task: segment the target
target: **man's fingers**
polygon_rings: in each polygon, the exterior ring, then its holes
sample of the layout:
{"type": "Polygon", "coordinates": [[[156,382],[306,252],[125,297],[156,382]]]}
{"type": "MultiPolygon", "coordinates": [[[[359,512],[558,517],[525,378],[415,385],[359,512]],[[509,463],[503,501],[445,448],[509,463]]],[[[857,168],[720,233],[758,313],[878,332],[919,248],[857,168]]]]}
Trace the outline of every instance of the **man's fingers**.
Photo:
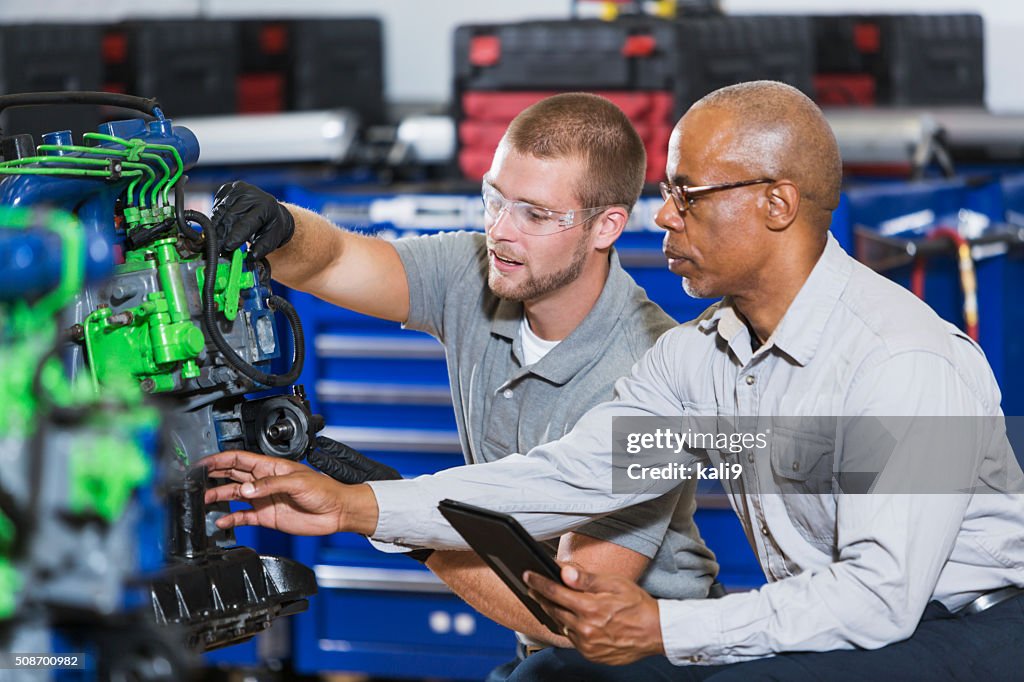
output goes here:
{"type": "Polygon", "coordinates": [[[207,477],[213,479],[226,479],[241,483],[252,481],[258,478],[254,473],[237,469],[233,469],[213,470],[207,469],[207,477]]]}
{"type": "Polygon", "coordinates": [[[258,519],[257,512],[252,509],[241,510],[222,516],[216,520],[216,525],[222,529],[229,529],[241,526],[255,526],[260,525],[258,519]]]}
{"type": "Polygon", "coordinates": [[[238,450],[227,450],[204,458],[197,465],[204,466],[209,470],[225,470],[234,469],[252,472],[263,457],[261,456],[238,450]]]}
{"type": "Polygon", "coordinates": [[[543,610],[561,626],[559,634],[570,639],[570,632],[575,632],[580,620],[579,615],[545,598],[531,589],[528,593],[540,606],[543,610]]]}
{"type": "Polygon", "coordinates": [[[226,228],[221,245],[222,251],[234,250],[253,238],[263,225],[264,219],[262,212],[249,207],[245,212],[231,215],[235,219],[229,222],[226,217],[224,224],[226,228]]]}
{"type": "Polygon", "coordinates": [[[283,475],[276,475],[239,484],[238,489],[239,499],[246,500],[254,500],[263,499],[275,495],[285,495],[293,497],[308,491],[310,487],[309,477],[296,472],[283,475]]]}
{"type": "Polygon", "coordinates": [[[269,233],[264,233],[250,239],[250,243],[249,254],[255,261],[265,257],[278,248],[281,244],[281,238],[277,235],[273,235],[269,233]]]}
{"type": "Polygon", "coordinates": [[[293,496],[304,491],[308,488],[308,482],[305,477],[292,474],[286,474],[222,485],[207,490],[204,498],[207,504],[226,501],[249,501],[262,499],[279,494],[293,496]]]}
{"type": "Polygon", "coordinates": [[[561,576],[564,583],[571,588],[578,591],[591,593],[606,592],[618,592],[621,585],[619,576],[604,574],[604,575],[592,573],[573,565],[563,565],[561,572],[561,576]]]}
{"type": "Polygon", "coordinates": [[[525,581],[531,590],[553,603],[569,610],[577,612],[586,604],[586,598],[584,594],[559,584],[531,571],[527,571],[524,576],[525,581]]]}
{"type": "Polygon", "coordinates": [[[214,206],[216,206],[223,203],[228,196],[238,183],[238,181],[227,183],[225,183],[220,186],[214,196],[214,206]]]}
{"type": "Polygon", "coordinates": [[[197,465],[207,467],[209,477],[235,478],[225,473],[231,471],[251,473],[255,479],[273,475],[279,475],[301,470],[302,465],[292,461],[260,455],[240,450],[230,450],[209,456],[201,460],[197,465]]]}
{"type": "Polygon", "coordinates": [[[239,490],[241,483],[232,483],[219,486],[209,489],[205,493],[205,504],[211,504],[219,502],[239,500],[244,499],[239,490]]]}

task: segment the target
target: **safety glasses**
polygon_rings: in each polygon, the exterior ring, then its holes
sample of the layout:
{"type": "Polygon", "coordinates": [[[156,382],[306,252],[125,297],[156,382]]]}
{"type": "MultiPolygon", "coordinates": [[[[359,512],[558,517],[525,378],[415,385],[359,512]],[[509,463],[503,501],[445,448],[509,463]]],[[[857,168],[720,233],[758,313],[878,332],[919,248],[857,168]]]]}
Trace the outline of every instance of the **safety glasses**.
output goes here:
{"type": "Polygon", "coordinates": [[[513,225],[524,234],[542,236],[558,233],[583,224],[615,204],[610,205],[561,211],[547,208],[527,202],[508,200],[495,187],[485,180],[482,184],[482,198],[488,227],[496,222],[504,211],[513,225]]]}

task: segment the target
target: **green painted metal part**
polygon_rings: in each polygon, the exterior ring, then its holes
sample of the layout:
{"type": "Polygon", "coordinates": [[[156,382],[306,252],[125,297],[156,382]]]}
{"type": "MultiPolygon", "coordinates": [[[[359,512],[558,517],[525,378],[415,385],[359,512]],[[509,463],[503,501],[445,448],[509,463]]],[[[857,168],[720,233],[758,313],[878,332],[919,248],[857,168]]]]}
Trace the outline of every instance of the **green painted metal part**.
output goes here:
{"type": "MultiPolygon", "coordinates": [[[[232,255],[230,265],[222,263],[218,264],[217,272],[214,287],[214,300],[228,321],[233,321],[237,318],[240,290],[255,287],[255,273],[243,271],[243,265],[245,254],[239,250],[235,250],[232,255]]],[[[205,277],[205,265],[196,270],[198,287],[200,292],[204,291],[205,277]]]]}
{"type": "Polygon", "coordinates": [[[70,475],[69,506],[76,514],[93,513],[110,522],[120,517],[131,498],[135,488],[148,480],[151,473],[150,464],[134,440],[107,434],[84,440],[76,441],[70,453],[70,475]]]}
{"type": "Polygon", "coordinates": [[[14,614],[17,604],[17,596],[22,584],[21,576],[7,557],[10,553],[14,542],[14,525],[4,514],[0,513],[0,621],[10,618],[14,614]]]}
{"type": "MultiPolygon", "coordinates": [[[[197,359],[207,343],[201,327],[193,322],[182,275],[182,260],[176,248],[177,238],[165,238],[145,247],[127,253],[125,263],[116,269],[121,273],[155,269],[161,290],[149,293],[141,305],[114,314],[110,308],[97,308],[83,322],[86,351],[94,386],[98,388],[117,376],[132,376],[150,393],[168,392],[181,385],[178,380],[200,376],[197,359]]],[[[237,318],[240,294],[243,289],[255,287],[255,274],[244,270],[244,253],[236,249],[229,264],[218,263],[214,301],[229,321],[237,318]]],[[[201,266],[195,270],[199,291],[203,291],[205,268],[201,266]]]]}
{"type": "Polygon", "coordinates": [[[170,191],[183,175],[184,167],[180,154],[174,146],[161,144],[150,144],[138,139],[125,139],[97,133],[86,133],[83,139],[119,144],[123,149],[100,146],[68,145],[40,145],[36,151],[55,153],[51,155],[45,154],[0,162],[0,175],[36,175],[60,177],[87,177],[114,180],[125,178],[132,180],[127,187],[124,217],[129,230],[142,226],[154,225],[174,217],[174,208],[171,204],[170,191]],[[161,154],[169,154],[174,158],[175,168],[173,172],[161,154]],[[137,203],[135,192],[138,184],[144,177],[145,181],[139,191],[137,203]],[[158,181],[154,165],[163,172],[158,181]]]}
{"type": "Polygon", "coordinates": [[[21,587],[22,582],[20,574],[8,560],[0,557],[0,620],[4,620],[13,616],[17,605],[17,595],[21,587]]]}
{"type": "Polygon", "coordinates": [[[151,393],[169,391],[177,387],[176,372],[184,379],[199,376],[199,369],[196,360],[206,345],[205,337],[199,326],[192,322],[179,265],[181,260],[175,248],[176,238],[159,240],[150,246],[132,253],[127,263],[138,269],[141,262],[156,268],[162,291],[149,293],[141,305],[115,314],[108,308],[97,308],[83,322],[86,350],[94,384],[97,388],[120,376],[133,376],[151,393]]]}
{"type": "MultiPolygon", "coordinates": [[[[58,234],[63,244],[61,279],[57,287],[33,304],[23,301],[15,301],[0,307],[0,343],[4,344],[0,357],[0,395],[6,408],[0,411],[0,437],[27,438],[31,433],[37,406],[31,388],[34,371],[41,353],[52,344],[55,334],[53,320],[55,314],[73,300],[82,285],[85,241],[78,222],[71,214],[55,211],[44,213],[18,207],[0,206],[0,225],[10,229],[24,229],[30,227],[44,227],[58,234]]],[[[72,400],[68,387],[60,381],[53,381],[50,372],[43,372],[42,381],[54,400],[61,405],[72,400]]]]}
{"type": "MultiPolygon", "coordinates": [[[[136,487],[150,477],[150,465],[138,435],[143,431],[156,432],[160,418],[157,409],[145,406],[138,384],[129,377],[112,378],[97,396],[95,384],[88,381],[69,382],[59,358],[50,358],[42,367],[38,381],[47,401],[62,407],[93,407],[88,428],[74,441],[73,452],[69,453],[68,508],[73,511],[92,513],[112,521],[122,514],[136,487]]],[[[6,229],[47,228],[60,235],[63,247],[61,280],[56,287],[33,304],[16,300],[0,306],[0,399],[6,408],[0,411],[0,438],[18,454],[19,444],[27,442],[38,430],[42,415],[32,383],[36,368],[56,337],[57,313],[71,303],[82,289],[84,273],[84,235],[78,221],[69,214],[57,211],[43,211],[0,205],[0,226],[6,229]]],[[[10,518],[0,513],[0,621],[15,615],[23,579],[10,555],[17,531],[10,518]]]]}
{"type": "Polygon", "coordinates": [[[13,545],[14,539],[14,527],[13,523],[7,516],[0,512],[0,554],[5,554],[9,553],[13,545]]]}

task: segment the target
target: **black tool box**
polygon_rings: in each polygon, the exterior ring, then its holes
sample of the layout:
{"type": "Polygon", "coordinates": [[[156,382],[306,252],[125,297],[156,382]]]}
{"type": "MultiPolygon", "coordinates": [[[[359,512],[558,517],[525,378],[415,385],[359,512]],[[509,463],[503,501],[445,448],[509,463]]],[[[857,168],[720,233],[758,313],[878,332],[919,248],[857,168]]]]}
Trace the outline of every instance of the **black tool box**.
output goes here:
{"type": "Polygon", "coordinates": [[[816,97],[824,105],[886,105],[901,106],[956,105],[981,106],[984,102],[984,32],[982,18],[978,14],[850,15],[813,17],[817,50],[816,97]]]}
{"type": "Polygon", "coordinates": [[[108,28],[104,50],[108,89],[158,98],[167,116],[174,117],[229,114],[236,112],[236,77],[238,70],[238,22],[201,20],[161,20],[128,22],[108,28]]]}
{"type": "Polygon", "coordinates": [[[644,140],[648,155],[648,181],[664,177],[668,138],[678,117],[696,100],[720,86],[756,79],[782,80],[811,94],[814,56],[810,21],[804,17],[774,16],[710,17],[688,17],[673,21],[649,17],[627,17],[611,22],[594,20],[537,21],[509,24],[459,26],[455,35],[453,108],[459,129],[459,164],[465,177],[477,180],[489,166],[490,158],[505,127],[521,109],[546,96],[565,91],[591,91],[609,98],[627,114],[644,140]]]}
{"type": "MultiPolygon", "coordinates": [[[[102,90],[103,70],[101,56],[102,30],[98,25],[45,24],[41,25],[15,25],[0,27],[0,93],[18,93],[69,90],[102,90]]],[[[6,110],[0,122],[5,133],[31,133],[38,137],[41,133],[70,129],[77,135],[95,129],[102,119],[99,107],[77,105],[55,106],[17,108],[6,110]]]]}
{"type": "Polygon", "coordinates": [[[384,75],[382,26],[378,19],[319,19],[292,21],[289,40],[291,71],[290,96],[291,108],[299,110],[350,108],[359,114],[362,123],[370,125],[387,122],[387,115],[384,100],[384,75]]]}

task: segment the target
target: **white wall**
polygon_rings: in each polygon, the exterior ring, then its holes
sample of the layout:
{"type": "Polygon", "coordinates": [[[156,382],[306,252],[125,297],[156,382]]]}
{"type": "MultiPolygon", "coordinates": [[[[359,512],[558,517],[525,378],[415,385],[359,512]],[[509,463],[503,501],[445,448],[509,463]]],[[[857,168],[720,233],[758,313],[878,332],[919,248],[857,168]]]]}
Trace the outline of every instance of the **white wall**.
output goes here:
{"type": "MultiPolygon", "coordinates": [[[[386,82],[389,98],[396,102],[444,102],[449,96],[452,67],[451,37],[455,26],[465,23],[565,17],[570,11],[571,0],[343,0],[93,0],[0,0],[0,22],[109,21],[131,16],[190,16],[231,17],[319,15],[326,16],[378,16],[384,21],[386,82]]],[[[723,0],[723,6],[732,13],[977,12],[984,16],[986,36],[987,102],[994,111],[1024,112],[1024,87],[1019,46],[1024,35],[1024,0],[888,0],[844,0],[840,3],[824,0],[723,0]]]]}

